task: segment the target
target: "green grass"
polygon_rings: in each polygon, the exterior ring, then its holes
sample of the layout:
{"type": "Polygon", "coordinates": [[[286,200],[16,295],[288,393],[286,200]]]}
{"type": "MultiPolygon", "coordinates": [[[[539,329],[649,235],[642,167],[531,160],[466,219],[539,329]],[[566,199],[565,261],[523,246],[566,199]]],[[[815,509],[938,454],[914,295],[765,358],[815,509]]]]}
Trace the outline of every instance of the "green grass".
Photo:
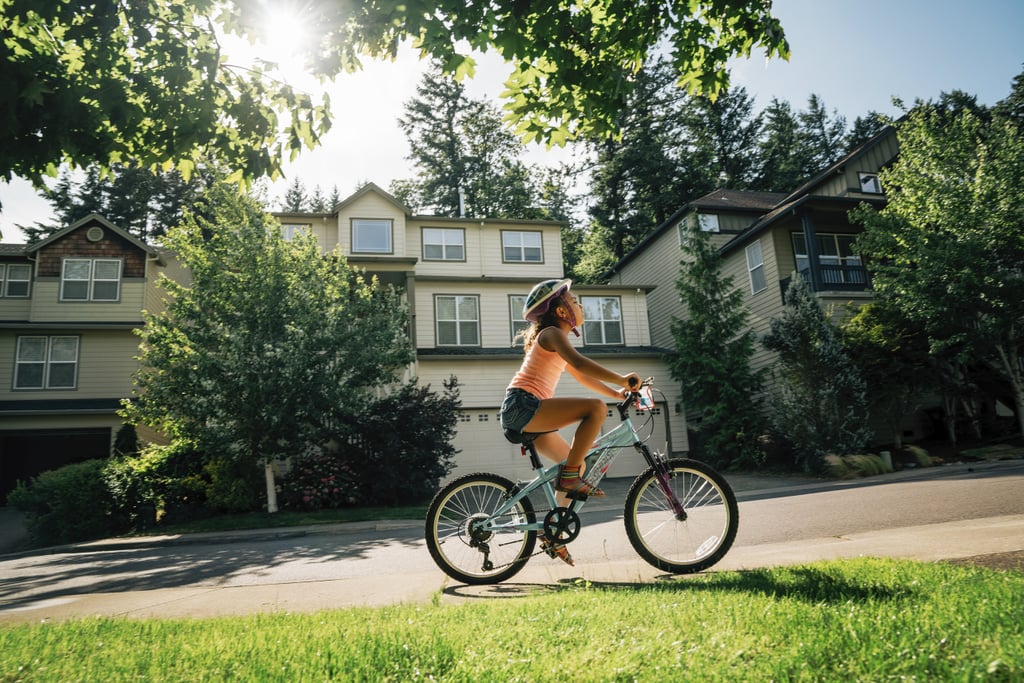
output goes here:
{"type": "Polygon", "coordinates": [[[0,681],[416,681],[891,681],[1023,681],[1024,673],[1024,572],[892,560],[861,559],[766,570],[721,573],[642,584],[621,585],[577,583],[535,588],[530,596],[511,599],[471,599],[457,605],[443,601],[378,609],[360,608],[299,615],[275,614],[201,620],[138,620],[95,618],[63,623],[0,627],[0,681]]]}
{"type": "Polygon", "coordinates": [[[228,531],[267,528],[274,528],[344,522],[404,519],[424,519],[426,515],[427,505],[417,506],[389,507],[373,507],[334,509],[314,512],[280,511],[276,513],[257,512],[233,514],[224,514],[177,524],[162,524],[145,531],[138,532],[132,535],[158,535],[218,531],[228,531]]]}

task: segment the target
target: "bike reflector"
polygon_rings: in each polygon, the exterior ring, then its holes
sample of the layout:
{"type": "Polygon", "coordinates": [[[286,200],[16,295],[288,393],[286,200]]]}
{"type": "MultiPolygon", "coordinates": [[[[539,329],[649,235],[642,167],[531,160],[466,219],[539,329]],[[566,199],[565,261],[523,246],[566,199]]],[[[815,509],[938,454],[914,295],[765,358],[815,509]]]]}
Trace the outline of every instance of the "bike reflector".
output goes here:
{"type": "Polygon", "coordinates": [[[643,386],[637,391],[636,408],[639,411],[646,411],[651,410],[654,406],[654,400],[650,386],[643,386]]]}

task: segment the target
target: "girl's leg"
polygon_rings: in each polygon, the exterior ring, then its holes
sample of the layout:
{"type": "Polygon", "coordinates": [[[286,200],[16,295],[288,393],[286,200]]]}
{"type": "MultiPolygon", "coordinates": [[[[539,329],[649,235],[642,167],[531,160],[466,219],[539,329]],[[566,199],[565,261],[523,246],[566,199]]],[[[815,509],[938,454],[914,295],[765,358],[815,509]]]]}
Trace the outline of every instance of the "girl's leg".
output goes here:
{"type": "Polygon", "coordinates": [[[552,398],[541,401],[539,409],[522,431],[543,432],[559,429],[575,422],[580,422],[566,456],[566,467],[577,467],[582,465],[585,455],[599,434],[607,412],[607,407],[604,402],[597,398],[552,398]]]}

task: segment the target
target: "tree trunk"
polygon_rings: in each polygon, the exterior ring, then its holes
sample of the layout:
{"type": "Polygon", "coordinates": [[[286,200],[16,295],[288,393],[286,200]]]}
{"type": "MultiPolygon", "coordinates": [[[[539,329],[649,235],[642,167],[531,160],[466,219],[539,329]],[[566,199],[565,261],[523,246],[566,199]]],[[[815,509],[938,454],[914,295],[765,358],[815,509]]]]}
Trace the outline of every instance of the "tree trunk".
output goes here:
{"type": "Polygon", "coordinates": [[[275,477],[273,469],[273,462],[268,458],[265,462],[265,476],[267,492],[267,509],[268,513],[274,513],[278,512],[278,506],[276,492],[275,477]]]}

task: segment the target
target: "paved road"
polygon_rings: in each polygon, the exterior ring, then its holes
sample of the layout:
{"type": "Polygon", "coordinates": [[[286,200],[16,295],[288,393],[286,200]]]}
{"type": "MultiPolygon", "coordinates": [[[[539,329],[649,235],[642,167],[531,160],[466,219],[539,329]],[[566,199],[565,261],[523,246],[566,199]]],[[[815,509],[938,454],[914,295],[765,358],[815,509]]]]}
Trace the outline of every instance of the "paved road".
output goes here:
{"type": "MultiPolygon", "coordinates": [[[[687,579],[667,576],[638,559],[626,540],[619,513],[627,481],[612,481],[607,502],[589,505],[583,514],[583,533],[571,546],[578,565],[573,568],[543,556],[535,557],[520,574],[500,586],[466,587],[451,582],[433,565],[423,543],[421,521],[336,525],[278,531],[111,540],[36,553],[0,557],[0,622],[35,622],[98,615],[140,617],[199,617],[267,611],[308,611],[349,606],[421,602],[437,598],[445,602],[512,596],[550,590],[575,581],[630,583],[687,579]]],[[[714,570],[747,569],[861,555],[903,557],[931,560],[1024,550],[1024,460],[971,466],[963,465],[848,482],[816,482],[804,479],[762,480],[734,477],[740,496],[741,528],[733,549],[714,570]]]]}

